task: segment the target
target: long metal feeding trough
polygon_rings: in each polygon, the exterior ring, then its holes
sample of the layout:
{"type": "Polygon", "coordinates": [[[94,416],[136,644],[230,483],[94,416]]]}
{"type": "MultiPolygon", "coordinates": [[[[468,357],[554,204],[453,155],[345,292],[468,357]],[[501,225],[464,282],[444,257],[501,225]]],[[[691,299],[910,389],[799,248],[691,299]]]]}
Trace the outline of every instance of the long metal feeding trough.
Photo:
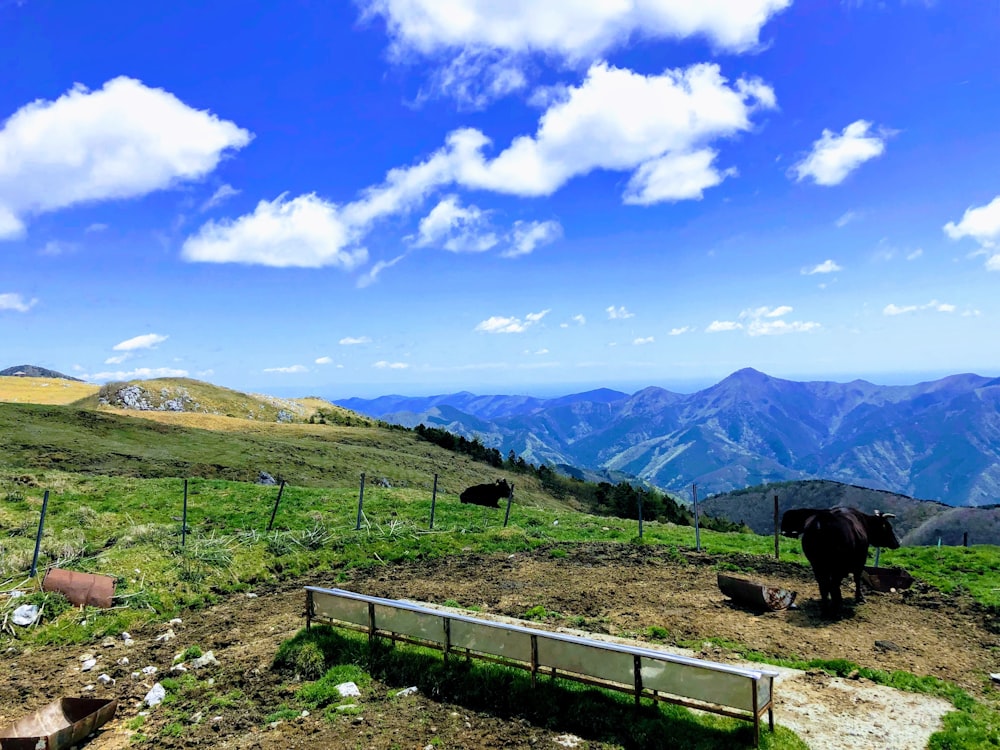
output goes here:
{"type": "Polygon", "coordinates": [[[719,573],[717,577],[719,587],[722,593],[736,602],[753,609],[774,611],[786,609],[792,606],[797,596],[797,592],[770,586],[749,580],[719,573]]]}
{"type": "Polygon", "coordinates": [[[0,731],[0,750],[64,750],[81,742],[115,715],[118,703],[117,699],[104,699],[64,697],[37,710],[0,731]]]}

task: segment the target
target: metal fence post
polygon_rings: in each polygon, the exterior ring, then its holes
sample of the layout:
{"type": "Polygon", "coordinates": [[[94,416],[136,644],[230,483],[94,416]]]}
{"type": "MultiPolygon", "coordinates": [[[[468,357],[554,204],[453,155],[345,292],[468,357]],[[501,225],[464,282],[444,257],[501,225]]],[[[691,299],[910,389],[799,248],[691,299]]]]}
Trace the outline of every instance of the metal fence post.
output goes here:
{"type": "Polygon", "coordinates": [[[355,530],[360,530],[362,515],[363,501],[365,482],[365,473],[361,473],[360,480],[360,486],[357,516],[355,530]]]}
{"type": "Polygon", "coordinates": [[[188,497],[188,479],[185,479],[183,489],[183,499],[182,522],[182,547],[184,547],[186,543],[187,519],[188,497]]]}
{"type": "Polygon", "coordinates": [[[285,480],[282,480],[279,489],[267,529],[267,531],[271,531],[279,504],[286,484],[285,480]]]}
{"type": "Polygon", "coordinates": [[[49,497],[49,492],[47,489],[44,494],[39,524],[36,537],[33,559],[30,571],[30,576],[35,577],[37,570],[37,562],[40,550],[40,546],[43,533],[43,528],[47,510],[47,505],[49,497]]]}
{"type": "Polygon", "coordinates": [[[436,500],[438,478],[438,474],[434,473],[434,477],[432,495],[432,501],[430,515],[430,519],[429,528],[433,530],[434,524],[434,520],[436,500]]]}
{"type": "Polygon", "coordinates": [[[777,493],[774,496],[774,539],[775,559],[780,561],[780,552],[779,539],[780,531],[779,508],[779,499],[777,493]]]}
{"type": "Polygon", "coordinates": [[[697,489],[697,483],[692,483],[692,490],[694,514],[694,519],[696,543],[696,551],[701,552],[700,538],[699,515],[699,511],[697,489]]]}

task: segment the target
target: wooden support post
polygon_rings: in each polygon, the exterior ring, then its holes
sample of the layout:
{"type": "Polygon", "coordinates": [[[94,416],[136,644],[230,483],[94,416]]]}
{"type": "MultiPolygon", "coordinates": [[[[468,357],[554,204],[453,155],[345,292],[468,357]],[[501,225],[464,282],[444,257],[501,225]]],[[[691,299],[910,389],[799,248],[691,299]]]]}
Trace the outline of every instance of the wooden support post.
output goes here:
{"type": "Polygon", "coordinates": [[[365,473],[361,473],[360,480],[360,487],[358,505],[357,517],[355,529],[356,531],[361,529],[360,528],[363,510],[363,501],[365,481],[365,473]]]}
{"type": "Polygon", "coordinates": [[[537,635],[531,634],[530,638],[531,648],[531,684],[532,688],[536,687],[537,681],[537,674],[539,666],[538,661],[538,652],[537,635]]]}
{"type": "Polygon", "coordinates": [[[780,529],[779,496],[776,493],[773,498],[774,502],[774,541],[775,559],[780,561],[780,545],[779,547],[780,529]]]}
{"type": "Polygon", "coordinates": [[[46,515],[49,496],[49,491],[45,490],[43,497],[43,501],[38,528],[32,563],[29,575],[33,578],[37,572],[37,561],[39,556],[41,540],[42,539],[44,523],[46,515]]]}
{"type": "Polygon", "coordinates": [[[643,688],[642,683],[641,661],[641,657],[637,654],[633,656],[634,661],[633,668],[634,669],[635,707],[639,708],[641,704],[641,697],[643,688]]]}
{"type": "Polygon", "coordinates": [[[757,680],[751,681],[752,697],[752,709],[754,717],[754,747],[759,749],[760,743],[760,714],[758,706],[758,691],[757,680]]]}
{"type": "Polygon", "coordinates": [[[432,495],[432,501],[430,515],[430,519],[429,528],[433,530],[434,524],[434,520],[436,500],[437,489],[438,479],[438,474],[435,472],[434,477],[432,495]]]}
{"type": "Polygon", "coordinates": [[[446,616],[443,620],[443,624],[445,640],[443,652],[443,658],[446,665],[449,661],[449,657],[451,649],[451,619],[446,616]]]}
{"type": "Polygon", "coordinates": [[[188,479],[185,479],[183,489],[183,499],[182,522],[182,547],[184,547],[186,543],[187,519],[188,495],[188,479]]]}
{"type": "Polygon", "coordinates": [[[311,628],[311,623],[314,610],[314,605],[313,592],[307,589],[306,594],[306,626],[307,630],[311,628]]]}
{"type": "Polygon", "coordinates": [[[282,480],[279,489],[267,529],[267,531],[271,531],[273,525],[280,500],[282,496],[285,485],[285,480],[282,480]]]}

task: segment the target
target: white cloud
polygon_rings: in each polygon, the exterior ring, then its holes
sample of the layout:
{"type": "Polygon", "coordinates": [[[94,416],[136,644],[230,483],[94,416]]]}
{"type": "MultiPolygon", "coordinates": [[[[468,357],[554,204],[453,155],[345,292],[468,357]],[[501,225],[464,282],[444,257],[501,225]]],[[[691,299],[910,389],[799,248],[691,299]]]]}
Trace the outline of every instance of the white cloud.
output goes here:
{"type": "Polygon", "coordinates": [[[763,306],[742,311],[739,316],[741,320],[746,320],[746,331],[749,336],[776,335],[814,331],[822,326],[817,322],[807,321],[789,321],[781,319],[794,311],[791,306],[784,305],[773,308],[763,306]]]}
{"type": "Polygon", "coordinates": [[[26,300],[21,294],[13,293],[0,293],[0,311],[11,310],[24,313],[30,310],[39,301],[36,299],[26,300]]]}
{"type": "Polygon", "coordinates": [[[332,358],[328,356],[322,356],[314,360],[314,363],[320,365],[327,365],[333,362],[332,358]]]}
{"type": "Polygon", "coordinates": [[[996,196],[988,205],[967,209],[959,223],[949,222],[943,227],[946,234],[952,239],[956,240],[965,237],[971,237],[983,247],[993,247],[1000,238],[1000,196],[996,196]]]}
{"type": "Polygon", "coordinates": [[[201,211],[207,211],[219,205],[229,198],[238,195],[241,191],[228,184],[223,184],[202,204],[201,211]]]}
{"type": "Polygon", "coordinates": [[[442,200],[420,221],[417,237],[412,240],[415,247],[440,247],[451,252],[482,252],[490,249],[498,243],[497,234],[490,229],[489,214],[475,206],[462,207],[459,197],[455,195],[449,195],[442,200]]]}
{"type": "Polygon", "coordinates": [[[624,306],[615,307],[613,305],[606,308],[609,319],[626,319],[634,317],[634,313],[629,312],[624,306]]]}
{"type": "Polygon", "coordinates": [[[358,337],[343,337],[338,343],[341,345],[362,345],[371,343],[371,339],[367,336],[362,336],[358,337]]]}
{"type": "Polygon", "coordinates": [[[557,221],[552,220],[548,221],[515,221],[508,238],[511,247],[501,254],[505,257],[512,258],[530,254],[538,247],[552,243],[561,237],[563,233],[562,225],[557,221]]]}
{"type": "Polygon", "coordinates": [[[842,228],[848,224],[860,218],[861,214],[853,210],[849,210],[842,215],[836,220],[835,224],[837,228],[842,228]]]}
{"type": "Polygon", "coordinates": [[[730,331],[742,329],[743,326],[739,323],[735,321],[722,321],[716,320],[709,324],[710,325],[706,328],[706,332],[711,333],[730,331]]]}
{"type": "Polygon", "coordinates": [[[914,312],[927,310],[944,313],[953,313],[958,309],[954,304],[946,303],[942,303],[936,300],[932,300],[924,305],[911,305],[901,306],[890,303],[883,310],[883,314],[887,316],[896,316],[914,312]]]}
{"type": "Polygon", "coordinates": [[[923,255],[923,249],[919,248],[911,252],[906,256],[906,260],[911,261],[915,260],[919,258],[923,255]]]}
{"type": "Polygon", "coordinates": [[[849,174],[865,162],[882,154],[885,149],[885,142],[890,132],[882,130],[877,135],[869,134],[872,123],[864,120],[857,120],[849,125],[838,135],[824,128],[821,138],[814,142],[811,153],[791,168],[798,182],[810,177],[817,184],[827,186],[840,184],[849,174]]]}
{"type": "Polygon", "coordinates": [[[150,349],[167,340],[168,336],[154,333],[150,333],[131,338],[124,341],[120,342],[111,348],[115,351],[124,351],[128,352],[140,349],[150,349]]]}
{"type": "Polygon", "coordinates": [[[579,314],[572,317],[569,322],[565,322],[560,324],[560,328],[570,328],[570,323],[574,323],[578,326],[582,326],[586,324],[586,319],[584,315],[579,314]]]}
{"type": "Polygon", "coordinates": [[[108,229],[108,224],[104,223],[96,222],[87,226],[84,233],[93,233],[102,232],[108,229]]]}
{"type": "Polygon", "coordinates": [[[406,252],[389,260],[380,260],[374,263],[369,270],[358,278],[357,285],[360,288],[365,288],[374,283],[383,271],[396,265],[406,257],[406,252]]]}
{"type": "Polygon", "coordinates": [[[0,239],[22,235],[26,217],[86,202],[137,197],[172,186],[183,181],[198,179],[211,172],[228,151],[246,146],[253,136],[247,131],[208,112],[194,109],[163,89],[149,88],[136,79],[117,77],[95,92],[78,85],[54,101],[39,100],[23,106],[4,123],[0,138],[0,239]]]}
{"type": "Polygon", "coordinates": [[[75,252],[79,247],[74,243],[56,240],[49,240],[39,252],[40,255],[54,257],[69,253],[75,252]]]}
{"type": "Polygon", "coordinates": [[[106,381],[112,380],[119,381],[160,378],[185,378],[189,376],[189,372],[183,369],[167,368],[138,368],[128,371],[101,372],[82,377],[89,380],[106,381]]]}
{"type": "Polygon", "coordinates": [[[713,165],[717,152],[708,148],[689,153],[670,153],[642,164],[629,181],[624,197],[625,204],[648,205],[661,202],[702,198],[705,189],[718,185],[728,176],[734,176],[738,173],[734,167],[719,172],[713,165]]]}
{"type": "Polygon", "coordinates": [[[448,97],[455,99],[462,108],[477,110],[483,109],[492,102],[527,86],[528,82],[521,63],[509,55],[492,50],[483,49],[469,50],[462,51],[432,73],[429,87],[421,91],[418,97],[418,104],[429,98],[448,97]]]}
{"type": "Polygon", "coordinates": [[[669,334],[671,336],[677,336],[689,332],[694,329],[690,326],[683,326],[670,329],[669,334]]]}
{"type": "Polygon", "coordinates": [[[655,342],[655,338],[652,335],[647,337],[638,337],[632,340],[633,345],[643,345],[653,343],[655,342]]]}
{"type": "Polygon", "coordinates": [[[368,259],[365,248],[348,247],[356,238],[354,229],[342,218],[337,206],[309,193],[289,200],[284,193],[272,201],[260,200],[254,212],[233,220],[211,221],[202,226],[199,231],[184,242],[181,256],[190,261],[222,263],[229,262],[248,263],[276,267],[311,267],[338,266],[349,271],[368,259]]]}
{"type": "Polygon", "coordinates": [[[118,355],[111,356],[105,359],[104,364],[109,365],[114,365],[121,364],[131,358],[131,353],[128,352],[118,355]]]}
{"type": "Polygon", "coordinates": [[[826,274],[836,272],[843,270],[835,261],[828,259],[823,262],[811,268],[803,269],[801,273],[805,275],[826,274]]]}
{"type": "Polygon", "coordinates": [[[1000,271],[1000,254],[995,254],[988,258],[985,264],[985,268],[989,271],[1000,271]]]}
{"type": "Polygon", "coordinates": [[[378,369],[409,369],[409,363],[397,362],[390,362],[382,360],[374,363],[372,366],[378,369]]]}
{"type": "Polygon", "coordinates": [[[697,3],[686,0],[619,0],[612,2],[583,1],[544,3],[533,0],[450,0],[359,0],[365,17],[380,16],[384,19],[396,54],[417,53],[425,55],[452,53],[456,49],[491,49],[514,54],[541,53],[571,62],[599,57],[637,37],[660,40],[705,36],[718,48],[738,52],[747,51],[757,45],[761,29],[770,17],[787,7],[792,0],[707,0],[697,3]]]}
{"type": "Polygon", "coordinates": [[[546,309],[540,312],[527,314],[523,321],[517,317],[493,316],[477,324],[475,331],[494,334],[507,333],[522,333],[542,319],[550,310],[546,309]]]}
{"type": "Polygon", "coordinates": [[[263,372],[272,373],[294,374],[308,372],[308,368],[302,365],[296,364],[296,365],[281,367],[264,368],[263,372]]]}

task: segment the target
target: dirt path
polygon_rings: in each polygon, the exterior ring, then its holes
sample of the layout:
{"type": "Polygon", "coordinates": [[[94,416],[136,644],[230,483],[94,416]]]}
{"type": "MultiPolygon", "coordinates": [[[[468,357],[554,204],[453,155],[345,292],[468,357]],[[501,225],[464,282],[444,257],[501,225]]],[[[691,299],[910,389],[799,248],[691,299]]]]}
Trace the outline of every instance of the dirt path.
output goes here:
{"type": "MultiPolygon", "coordinates": [[[[818,617],[815,585],[799,567],[765,563],[762,571],[746,575],[799,591],[800,609],[757,615],[733,606],[717,589],[716,572],[707,557],[673,555],[664,548],[590,543],[571,550],[562,558],[548,551],[486,557],[468,555],[349,573],[339,585],[331,572],[259,593],[257,598],[236,597],[214,608],[188,613],[180,624],[149,626],[127,647],[118,638],[84,648],[46,648],[2,656],[6,667],[0,671],[0,726],[62,695],[77,695],[103,672],[117,680],[111,687],[96,686],[94,694],[120,697],[119,717],[86,747],[91,750],[128,747],[130,732],[159,727],[162,711],[137,721],[141,700],[155,680],[170,667],[174,654],[193,644],[214,652],[221,664],[213,669],[214,695],[237,694],[229,705],[211,705],[197,724],[158,745],[162,747],[284,748],[297,747],[410,747],[515,748],[571,746],[575,739],[522,721],[509,721],[417,695],[401,701],[393,696],[400,686],[385,686],[360,716],[332,724],[319,717],[304,717],[269,727],[264,719],[291,696],[284,679],[269,669],[278,644],[302,628],[303,584],[336,585],[368,594],[477,608],[483,615],[523,618],[529,610],[549,612],[541,626],[571,628],[618,637],[637,637],[652,626],[670,633],[666,643],[694,642],[697,653],[716,661],[737,660],[734,653],[716,643],[734,642],[772,656],[852,660],[861,666],[939,676],[985,696],[985,673],[998,670],[994,661],[1000,638],[984,626],[984,615],[968,601],[951,602],[926,589],[903,595],[874,595],[850,617],[831,622],[818,617]],[[80,672],[80,657],[88,651],[99,663],[92,672],[80,672]],[[158,675],[132,678],[132,671],[156,665],[158,675]],[[170,627],[177,636],[169,642],[154,641],[170,627]],[[130,664],[117,664],[126,655],[130,664]]],[[[864,680],[832,678],[824,673],[783,670],[777,688],[777,721],[795,730],[813,748],[923,748],[950,705],[942,701],[884,688],[864,680]]],[[[580,740],[576,747],[604,747],[580,740]]]]}

